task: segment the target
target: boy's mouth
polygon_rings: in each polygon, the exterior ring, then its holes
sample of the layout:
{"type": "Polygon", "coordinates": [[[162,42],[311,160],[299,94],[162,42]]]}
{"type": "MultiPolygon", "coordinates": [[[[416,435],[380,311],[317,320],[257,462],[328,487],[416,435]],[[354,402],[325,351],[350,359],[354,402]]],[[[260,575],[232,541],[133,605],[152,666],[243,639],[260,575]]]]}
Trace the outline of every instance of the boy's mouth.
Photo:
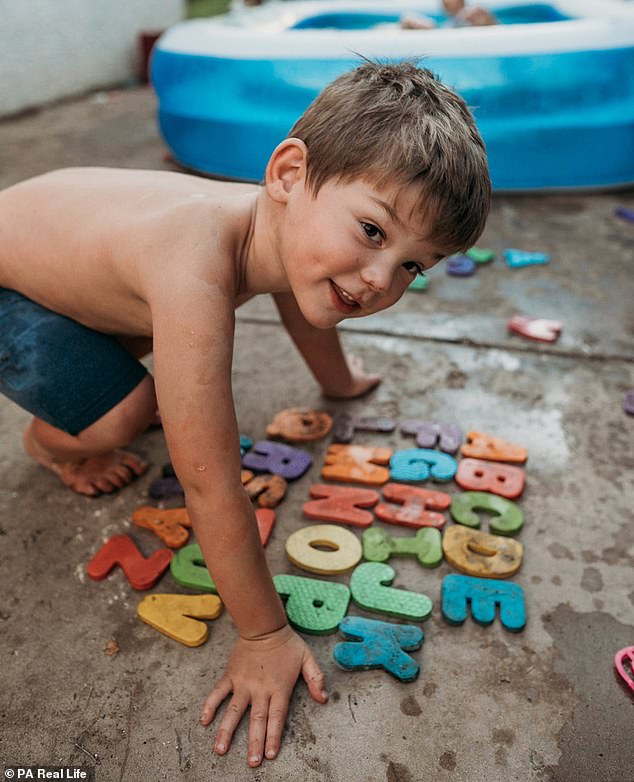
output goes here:
{"type": "Polygon", "coordinates": [[[333,302],[336,308],[344,313],[348,314],[360,308],[361,305],[349,293],[338,286],[334,281],[330,280],[331,291],[333,302]]]}

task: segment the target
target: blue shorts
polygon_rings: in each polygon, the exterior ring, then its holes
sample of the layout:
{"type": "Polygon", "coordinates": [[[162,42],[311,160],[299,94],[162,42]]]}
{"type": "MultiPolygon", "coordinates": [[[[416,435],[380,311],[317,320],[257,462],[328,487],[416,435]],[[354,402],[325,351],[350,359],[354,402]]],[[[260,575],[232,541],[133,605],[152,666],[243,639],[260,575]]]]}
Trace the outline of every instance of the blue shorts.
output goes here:
{"type": "Polygon", "coordinates": [[[102,334],[43,307],[13,290],[0,288],[0,392],[37,417],[72,435],[76,435],[95,422],[115,406],[137,386],[148,372],[145,368],[114,336],[102,334]]]}

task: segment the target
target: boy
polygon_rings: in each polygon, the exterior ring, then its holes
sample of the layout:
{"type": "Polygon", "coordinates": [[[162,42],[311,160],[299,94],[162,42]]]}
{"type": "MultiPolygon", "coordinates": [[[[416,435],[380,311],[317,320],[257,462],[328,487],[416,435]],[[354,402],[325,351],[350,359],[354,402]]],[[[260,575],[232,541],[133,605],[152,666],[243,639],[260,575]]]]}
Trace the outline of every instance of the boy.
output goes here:
{"type": "MultiPolygon", "coordinates": [[[[489,10],[481,6],[467,7],[464,0],[441,0],[442,8],[447,17],[439,26],[446,27],[487,26],[497,24],[497,19],[489,10]]],[[[429,17],[405,15],[401,20],[400,25],[403,29],[433,29],[438,26],[434,19],[429,17]]]]}
{"type": "Polygon", "coordinates": [[[53,172],[0,192],[0,390],[36,415],[23,436],[27,452],[74,490],[88,495],[118,489],[148,467],[137,457],[121,450],[152,422],[158,406],[173,465],[186,493],[188,511],[211,574],[240,634],[226,671],[205,702],[201,722],[209,725],[222,701],[231,695],[217,734],[215,751],[225,754],[242,715],[251,706],[247,762],[254,767],[277,754],[292,690],[301,672],[315,701],[325,703],[324,677],[305,642],[291,630],[267,568],[250,502],[240,483],[239,437],[230,389],[234,308],[258,293],[273,293],[284,323],[326,396],[351,397],[364,393],[380,381],[343,355],[334,326],[342,320],[384,310],[399,299],[415,277],[452,252],[469,247],[482,232],[489,206],[490,186],[484,147],[466,104],[427,72],[411,64],[385,65],[367,62],[333,82],[311,106],[270,157],[263,187],[211,181],[179,173],[90,169],[53,172]],[[154,380],[133,357],[154,350],[154,380]]]}

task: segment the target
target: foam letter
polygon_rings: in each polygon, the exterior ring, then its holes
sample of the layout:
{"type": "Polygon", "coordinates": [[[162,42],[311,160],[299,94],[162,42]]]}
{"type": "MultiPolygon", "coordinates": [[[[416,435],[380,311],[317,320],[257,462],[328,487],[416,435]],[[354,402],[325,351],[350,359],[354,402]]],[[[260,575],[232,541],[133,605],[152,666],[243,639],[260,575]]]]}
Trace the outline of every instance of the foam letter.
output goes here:
{"type": "Polygon", "coordinates": [[[334,632],[345,615],[349,604],[350,592],[346,584],[290,575],[280,574],[273,577],[274,585],[282,598],[288,598],[286,602],[286,613],[291,624],[297,629],[303,632],[322,635],[334,632]]]}
{"type": "Polygon", "coordinates": [[[332,427],[332,419],[329,414],[303,408],[288,408],[277,413],[272,423],[267,426],[266,431],[268,436],[282,439],[291,442],[300,442],[318,440],[325,436],[332,427]]]}
{"type": "Polygon", "coordinates": [[[308,469],[312,463],[312,457],[305,451],[280,443],[269,441],[259,441],[249,453],[245,454],[242,463],[245,468],[261,472],[268,472],[280,475],[288,480],[293,480],[302,476],[308,469]]]}
{"type": "Polygon", "coordinates": [[[288,537],[286,544],[286,552],[289,559],[294,565],[310,572],[327,575],[343,573],[351,569],[360,561],[362,554],[362,547],[357,537],[350,531],[336,525],[314,525],[297,530],[288,537]],[[324,547],[328,550],[319,550],[318,546],[324,547]]]}
{"type": "Polygon", "coordinates": [[[173,579],[181,586],[205,592],[217,593],[216,587],[207,569],[200,545],[196,543],[189,545],[177,552],[171,563],[170,570],[173,579]]]}
{"type": "Polygon", "coordinates": [[[503,625],[507,630],[516,632],[522,630],[526,623],[526,618],[523,589],[517,584],[503,581],[483,579],[454,574],[450,574],[443,579],[442,588],[442,614],[448,623],[458,625],[465,621],[469,604],[474,621],[484,625],[491,624],[495,620],[496,605],[500,605],[500,618],[503,625]]]}
{"type": "Polygon", "coordinates": [[[620,650],[615,656],[614,660],[616,668],[620,676],[628,687],[634,692],[634,645],[620,650]]]}
{"type": "Polygon", "coordinates": [[[103,580],[117,564],[121,567],[133,589],[142,590],[150,589],[158,580],[169,565],[173,555],[169,549],[160,549],[147,558],[144,557],[130,537],[126,535],[116,535],[108,539],[87,565],[86,570],[90,578],[94,580],[103,580]]]}
{"type": "Polygon", "coordinates": [[[390,565],[373,562],[367,562],[358,566],[352,574],[350,581],[350,589],[353,601],[366,610],[390,614],[417,621],[422,621],[430,615],[432,608],[432,602],[427,596],[423,594],[390,587],[395,577],[396,573],[390,565]]]}
{"type": "Polygon", "coordinates": [[[353,445],[334,444],[329,446],[321,473],[323,478],[329,480],[353,482],[375,485],[386,483],[389,478],[389,470],[379,465],[388,464],[393,451],[388,448],[353,445]]]}
{"type": "Polygon", "coordinates": [[[465,490],[482,491],[487,491],[510,499],[514,499],[520,496],[523,490],[525,482],[525,473],[521,468],[505,464],[490,462],[469,458],[465,458],[460,461],[455,479],[459,486],[465,490]]]}
{"type": "Polygon", "coordinates": [[[379,496],[374,490],[368,489],[341,487],[324,484],[313,484],[310,488],[310,496],[318,499],[305,503],[303,507],[304,515],[312,519],[347,524],[360,527],[367,527],[373,522],[373,513],[360,509],[372,507],[378,502],[379,496]]]}
{"type": "Polygon", "coordinates": [[[463,456],[483,459],[485,460],[520,463],[524,463],[528,457],[528,453],[526,448],[482,432],[471,431],[467,433],[467,441],[461,448],[461,453],[463,456]]]}
{"type": "Polygon", "coordinates": [[[258,508],[255,512],[257,526],[262,546],[266,546],[276,520],[276,515],[274,510],[269,508],[258,508]]]}
{"type": "Polygon", "coordinates": [[[447,481],[454,477],[457,467],[455,459],[444,453],[430,449],[408,449],[395,453],[390,461],[390,477],[397,481],[423,481],[431,478],[437,481],[447,481]]]}
{"type": "Polygon", "coordinates": [[[243,435],[239,435],[239,441],[240,451],[241,457],[251,448],[253,444],[252,440],[248,437],[243,435]]]}
{"type": "Polygon", "coordinates": [[[441,536],[440,532],[433,528],[422,528],[418,530],[415,536],[401,537],[393,537],[378,528],[372,527],[363,532],[363,555],[366,560],[377,562],[385,562],[392,556],[410,555],[416,557],[421,565],[425,567],[437,567],[443,559],[441,536]]]}
{"type": "Polygon", "coordinates": [[[175,496],[183,497],[184,491],[179,481],[175,476],[158,478],[151,483],[148,492],[149,496],[153,499],[163,499],[175,496]]]}
{"type": "Polygon", "coordinates": [[[452,501],[449,494],[396,483],[388,483],[383,488],[383,497],[391,503],[380,503],[375,510],[377,518],[387,523],[416,528],[421,527],[431,527],[442,528],[446,521],[445,517],[441,514],[427,510],[429,508],[436,510],[446,510],[452,501]]]}
{"type": "Polygon", "coordinates": [[[400,680],[406,682],[415,680],[421,668],[410,655],[406,654],[404,650],[413,651],[421,647],[423,640],[423,630],[411,625],[399,625],[354,616],[344,618],[340,625],[340,630],[343,636],[351,641],[336,643],[333,652],[333,658],[342,668],[349,670],[383,668],[400,680]]]}
{"type": "Polygon", "coordinates": [[[523,546],[515,540],[507,537],[496,536],[459,525],[453,525],[446,530],[443,539],[443,551],[448,562],[457,569],[472,576],[495,578],[503,578],[514,574],[520,567],[523,554],[523,546]]]}
{"type": "Polygon", "coordinates": [[[185,645],[195,647],[204,643],[208,636],[208,626],[197,619],[213,620],[221,614],[222,604],[219,598],[213,595],[152,594],[145,597],[137,607],[137,613],[142,620],[160,632],[185,645]]]}
{"type": "Polygon", "coordinates": [[[452,454],[457,451],[463,438],[462,432],[457,425],[449,423],[425,421],[409,419],[401,423],[401,434],[416,436],[416,445],[423,449],[434,449],[437,444],[441,451],[452,454]]]}
{"type": "Polygon", "coordinates": [[[192,527],[186,508],[160,509],[149,506],[143,506],[136,509],[132,515],[132,522],[140,527],[149,529],[153,532],[170,548],[179,548],[185,544],[189,537],[188,528],[192,527]]]}
{"type": "Polygon", "coordinates": [[[271,509],[275,507],[284,499],[287,489],[287,481],[281,476],[268,473],[253,477],[244,483],[245,489],[250,499],[257,499],[257,504],[262,508],[267,508],[271,509]]]}
{"type": "Polygon", "coordinates": [[[480,509],[489,511],[495,514],[490,520],[489,525],[492,532],[501,535],[512,535],[520,530],[524,522],[524,516],[522,510],[515,503],[500,496],[486,492],[465,492],[453,496],[450,511],[452,516],[455,521],[465,526],[476,528],[480,528],[480,519],[473,509],[480,509]]]}
{"type": "Polygon", "coordinates": [[[384,433],[389,433],[395,430],[396,425],[393,419],[382,417],[354,417],[348,414],[344,413],[337,416],[334,423],[333,438],[335,442],[344,443],[350,443],[356,431],[368,431],[384,433]]]}

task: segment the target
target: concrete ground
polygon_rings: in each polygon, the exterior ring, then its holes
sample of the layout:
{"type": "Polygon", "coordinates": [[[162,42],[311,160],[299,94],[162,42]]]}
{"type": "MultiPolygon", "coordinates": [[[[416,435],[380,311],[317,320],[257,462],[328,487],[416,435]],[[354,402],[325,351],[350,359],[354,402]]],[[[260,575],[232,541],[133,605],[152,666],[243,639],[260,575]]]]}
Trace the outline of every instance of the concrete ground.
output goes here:
{"type": "MultiPolygon", "coordinates": [[[[107,536],[128,531],[146,554],[160,547],[150,532],[131,527],[131,511],[148,501],[147,489],[168,457],[161,431],[147,432],[135,445],[154,465],[148,475],[117,495],[88,499],[74,495],[22,454],[19,434],[28,416],[0,398],[0,766],[41,763],[94,766],[97,780],[238,780],[386,782],[630,782],[634,781],[633,697],[614,675],[615,652],[634,643],[634,420],[621,409],[625,390],[634,387],[634,226],[613,216],[617,204],[634,205],[634,192],[615,194],[497,197],[482,245],[495,249],[499,258],[468,279],[452,278],[435,268],[427,293],[408,293],[392,311],[343,325],[344,344],[385,375],[383,385],[367,399],[338,405],[322,399],[267,302],[254,302],[239,313],[234,388],[241,432],[259,440],[276,411],[289,406],[450,421],[519,442],[528,448],[527,485],[520,502],[527,519],[519,538],[526,549],[521,571],[512,579],[525,589],[528,619],[524,632],[511,634],[499,624],[450,626],[440,616],[440,585],[450,566],[425,571],[413,560],[396,560],[396,585],[428,594],[435,603],[421,651],[413,653],[423,669],[417,681],[404,685],[382,671],[344,672],[331,659],[336,636],[311,637],[311,645],[327,674],[331,698],[327,706],[314,705],[302,683],[295,692],[280,758],[253,771],[246,766],[246,724],[240,727],[230,754],[220,759],[211,752],[213,732],[197,724],[201,703],[229,656],[234,632],[227,614],[210,624],[210,638],[204,646],[191,650],[157,633],[135,616],[140,598],[118,570],[101,583],[86,578],[85,566],[107,536]],[[517,313],[561,319],[564,331],[555,346],[545,346],[506,334],[506,319],[517,313]],[[549,266],[511,270],[499,259],[503,247],[514,247],[551,253],[549,266]],[[109,657],[103,649],[113,637],[121,651],[109,657]]],[[[154,123],[154,97],[146,88],[91,96],[0,123],[0,187],[56,167],[81,165],[170,168],[154,123]]],[[[328,443],[308,446],[316,461],[310,472],[291,486],[266,551],[273,573],[299,573],[286,559],[283,545],[290,532],[306,524],[301,511],[328,443]]],[[[359,441],[405,448],[414,442],[397,434],[359,437],[359,441]]],[[[154,591],[182,591],[167,574],[154,591]]]]}

